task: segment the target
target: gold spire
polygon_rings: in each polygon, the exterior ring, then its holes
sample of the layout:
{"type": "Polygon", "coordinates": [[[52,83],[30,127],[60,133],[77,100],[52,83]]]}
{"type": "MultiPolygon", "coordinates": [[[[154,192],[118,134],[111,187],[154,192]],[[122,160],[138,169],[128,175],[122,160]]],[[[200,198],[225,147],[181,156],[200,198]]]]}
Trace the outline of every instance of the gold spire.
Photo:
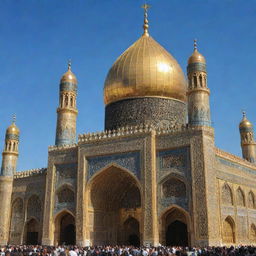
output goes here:
{"type": "Polygon", "coordinates": [[[248,120],[246,116],[246,112],[244,111],[242,111],[242,114],[243,116],[242,120],[239,125],[239,128],[251,128],[253,126],[249,120],[248,120]]]}
{"type": "Polygon", "coordinates": [[[12,123],[14,123],[15,125],[16,121],[16,114],[14,114],[12,119],[12,123]]]}
{"type": "Polygon", "coordinates": [[[204,63],[205,65],[206,61],[203,55],[202,54],[198,52],[197,41],[197,39],[194,39],[194,49],[193,54],[189,57],[188,62],[188,64],[197,63],[204,63]]]}
{"type": "Polygon", "coordinates": [[[148,19],[148,10],[151,6],[145,3],[146,4],[142,5],[142,7],[144,10],[144,23],[143,27],[144,31],[143,35],[145,36],[149,36],[148,29],[149,27],[148,22],[149,24],[148,19]]]}
{"type": "Polygon", "coordinates": [[[194,51],[197,51],[197,39],[194,39],[194,51]]]}
{"type": "Polygon", "coordinates": [[[68,62],[68,70],[71,70],[71,59],[69,59],[68,62]]]}

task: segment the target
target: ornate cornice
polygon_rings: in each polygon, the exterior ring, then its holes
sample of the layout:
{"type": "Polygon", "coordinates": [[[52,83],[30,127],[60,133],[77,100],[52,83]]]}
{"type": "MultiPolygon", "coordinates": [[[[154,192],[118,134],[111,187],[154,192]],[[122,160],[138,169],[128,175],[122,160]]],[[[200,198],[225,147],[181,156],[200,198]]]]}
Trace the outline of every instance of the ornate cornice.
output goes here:
{"type": "Polygon", "coordinates": [[[48,148],[48,152],[64,151],[67,151],[77,148],[77,144],[66,144],[68,145],[55,146],[55,145],[53,146],[49,146],[48,148]]]}
{"type": "Polygon", "coordinates": [[[18,172],[17,171],[14,175],[14,179],[24,178],[33,176],[38,175],[45,175],[47,172],[47,168],[37,168],[39,169],[34,169],[18,172]]]}
{"type": "Polygon", "coordinates": [[[171,134],[179,132],[197,131],[201,130],[202,131],[210,132],[211,136],[212,135],[214,134],[213,129],[212,127],[196,126],[194,127],[186,125],[176,126],[162,127],[158,127],[151,125],[144,124],[146,125],[132,126],[128,126],[120,128],[116,130],[110,130],[92,133],[82,134],[81,133],[78,137],[78,144],[89,143],[97,141],[108,140],[112,140],[116,138],[122,138],[133,137],[136,135],[146,135],[154,131],[156,132],[156,135],[162,135],[171,134]]]}
{"type": "Polygon", "coordinates": [[[224,151],[218,148],[215,148],[215,152],[217,156],[227,159],[236,163],[238,163],[242,165],[256,170],[256,165],[242,158],[232,154],[224,151]]]}

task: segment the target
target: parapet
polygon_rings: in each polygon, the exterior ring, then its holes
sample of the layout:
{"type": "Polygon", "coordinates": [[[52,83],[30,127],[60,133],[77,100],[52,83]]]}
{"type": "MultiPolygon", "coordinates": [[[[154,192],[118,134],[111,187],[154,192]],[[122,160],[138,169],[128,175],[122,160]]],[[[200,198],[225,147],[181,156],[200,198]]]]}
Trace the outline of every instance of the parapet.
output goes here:
{"type": "Polygon", "coordinates": [[[47,168],[40,168],[36,169],[33,169],[24,171],[16,172],[14,176],[14,179],[24,178],[34,176],[41,175],[45,175],[47,172],[47,168]]]}

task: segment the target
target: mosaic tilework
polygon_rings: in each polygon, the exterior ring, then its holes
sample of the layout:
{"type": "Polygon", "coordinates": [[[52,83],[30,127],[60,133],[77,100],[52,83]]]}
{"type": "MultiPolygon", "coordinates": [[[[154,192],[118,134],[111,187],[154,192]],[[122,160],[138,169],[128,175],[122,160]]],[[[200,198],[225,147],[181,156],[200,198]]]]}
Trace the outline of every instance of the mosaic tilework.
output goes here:
{"type": "Polygon", "coordinates": [[[109,164],[114,163],[129,170],[136,176],[140,179],[140,153],[138,152],[132,152],[128,153],[118,154],[93,157],[88,158],[88,174],[87,178],[89,179],[91,177],[98,171],[109,164]]]}
{"type": "Polygon", "coordinates": [[[105,129],[108,130],[116,129],[120,127],[128,126],[132,126],[144,124],[154,125],[156,127],[162,126],[167,127],[171,127],[177,125],[185,124],[187,115],[187,107],[185,103],[176,100],[160,98],[155,98],[147,97],[145,98],[141,98],[129,99],[116,102],[110,104],[106,106],[105,111],[105,129]]]}
{"type": "Polygon", "coordinates": [[[256,173],[254,169],[251,169],[247,167],[241,165],[237,163],[235,163],[226,159],[221,158],[217,156],[217,160],[222,164],[223,164],[232,168],[235,168],[246,172],[250,174],[254,174],[255,176],[255,172],[256,173]]]}
{"type": "Polygon", "coordinates": [[[157,154],[158,170],[163,171],[170,171],[170,170],[174,171],[179,172],[186,176],[190,176],[190,157],[189,153],[190,153],[189,147],[181,147],[183,148],[178,148],[162,151],[157,152],[157,154]]]}
{"type": "Polygon", "coordinates": [[[77,92],[77,85],[69,82],[64,82],[60,84],[60,91],[72,91],[77,92]]]}
{"type": "Polygon", "coordinates": [[[6,134],[5,139],[6,140],[19,140],[19,135],[13,134],[6,134]]]}
{"type": "Polygon", "coordinates": [[[206,71],[206,64],[202,63],[191,63],[193,64],[189,64],[187,68],[187,73],[193,72],[196,71],[206,71]]]}

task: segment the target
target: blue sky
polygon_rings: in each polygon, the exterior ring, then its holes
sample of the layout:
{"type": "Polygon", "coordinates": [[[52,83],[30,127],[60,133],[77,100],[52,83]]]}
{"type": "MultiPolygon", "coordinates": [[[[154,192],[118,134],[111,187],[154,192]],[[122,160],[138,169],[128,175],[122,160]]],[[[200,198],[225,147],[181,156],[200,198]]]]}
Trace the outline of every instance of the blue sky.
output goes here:
{"type": "MultiPolygon", "coordinates": [[[[140,7],[145,0],[1,0],[0,17],[0,118],[0,142],[3,146],[5,132],[13,114],[17,114],[17,124],[21,131],[18,170],[46,167],[48,146],[54,144],[56,121],[56,109],[58,105],[58,96],[59,80],[67,68],[67,59],[72,58],[72,69],[78,79],[78,111],[77,134],[103,130],[104,118],[103,87],[106,74],[116,58],[142,35],[143,12],[140,7]]],[[[241,119],[241,110],[245,109],[248,117],[254,125],[256,121],[256,75],[256,0],[149,0],[152,7],[149,12],[150,34],[175,57],[185,73],[187,60],[193,49],[193,39],[197,37],[199,50],[207,58],[208,76],[208,85],[211,91],[211,112],[215,130],[216,146],[237,155],[241,155],[238,125],[241,119]]]]}

